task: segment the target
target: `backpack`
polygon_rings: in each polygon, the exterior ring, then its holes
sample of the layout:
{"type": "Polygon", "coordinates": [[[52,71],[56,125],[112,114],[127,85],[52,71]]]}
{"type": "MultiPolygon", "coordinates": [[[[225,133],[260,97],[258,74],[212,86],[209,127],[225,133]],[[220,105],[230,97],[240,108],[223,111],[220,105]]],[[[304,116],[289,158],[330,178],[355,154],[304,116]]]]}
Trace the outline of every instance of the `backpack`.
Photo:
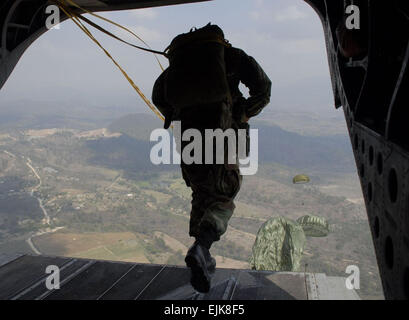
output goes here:
{"type": "Polygon", "coordinates": [[[166,76],[165,95],[167,102],[176,110],[194,106],[206,105],[224,101],[231,102],[231,97],[226,72],[224,56],[225,47],[232,46],[225,40],[223,30],[216,25],[209,24],[204,27],[199,29],[193,29],[188,33],[181,34],[174,38],[166,50],[169,61],[169,65],[166,76]]]}

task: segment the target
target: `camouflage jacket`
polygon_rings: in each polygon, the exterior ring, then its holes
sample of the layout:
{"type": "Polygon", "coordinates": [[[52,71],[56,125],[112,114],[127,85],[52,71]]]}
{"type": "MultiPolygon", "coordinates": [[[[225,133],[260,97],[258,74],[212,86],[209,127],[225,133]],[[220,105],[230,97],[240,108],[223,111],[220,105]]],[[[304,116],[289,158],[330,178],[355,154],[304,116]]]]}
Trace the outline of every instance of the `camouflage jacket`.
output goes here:
{"type": "MultiPolygon", "coordinates": [[[[271,81],[260,66],[253,57],[249,56],[242,50],[237,48],[232,47],[225,50],[225,57],[227,78],[233,102],[233,117],[239,120],[244,115],[249,118],[255,116],[260,113],[263,108],[269,103],[271,92],[271,81]],[[240,81],[249,89],[249,98],[245,99],[239,88],[240,81]]],[[[173,111],[172,107],[167,102],[165,97],[164,84],[166,77],[166,69],[156,81],[153,88],[152,97],[153,102],[159,110],[166,118],[171,117],[173,111]]]]}
{"type": "Polygon", "coordinates": [[[227,76],[231,94],[233,101],[233,116],[240,117],[242,112],[249,118],[258,115],[266,105],[270,102],[271,88],[271,81],[260,66],[253,57],[247,55],[243,50],[233,47],[225,50],[225,57],[227,76]],[[239,84],[241,81],[249,90],[249,98],[245,99],[239,88],[239,84]]]}

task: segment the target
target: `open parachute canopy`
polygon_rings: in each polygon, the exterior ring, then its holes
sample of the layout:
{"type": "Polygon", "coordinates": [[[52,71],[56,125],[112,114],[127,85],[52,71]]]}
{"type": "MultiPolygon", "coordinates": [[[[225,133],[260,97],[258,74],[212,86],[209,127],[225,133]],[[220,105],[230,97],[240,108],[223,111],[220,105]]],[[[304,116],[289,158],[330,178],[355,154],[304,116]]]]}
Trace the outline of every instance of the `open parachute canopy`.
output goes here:
{"type": "Polygon", "coordinates": [[[297,175],[293,178],[293,183],[296,184],[301,184],[310,182],[310,178],[307,175],[301,174],[297,175]]]}
{"type": "Polygon", "coordinates": [[[304,232],[307,237],[324,237],[328,235],[329,231],[329,225],[326,219],[325,218],[311,215],[306,215],[297,219],[298,224],[303,228],[304,232]]]}
{"type": "Polygon", "coordinates": [[[271,218],[262,225],[259,230],[254,244],[252,250],[252,255],[250,259],[250,265],[252,269],[259,270],[288,271],[300,271],[300,265],[306,239],[303,229],[298,223],[288,218],[279,216],[271,218]]]}

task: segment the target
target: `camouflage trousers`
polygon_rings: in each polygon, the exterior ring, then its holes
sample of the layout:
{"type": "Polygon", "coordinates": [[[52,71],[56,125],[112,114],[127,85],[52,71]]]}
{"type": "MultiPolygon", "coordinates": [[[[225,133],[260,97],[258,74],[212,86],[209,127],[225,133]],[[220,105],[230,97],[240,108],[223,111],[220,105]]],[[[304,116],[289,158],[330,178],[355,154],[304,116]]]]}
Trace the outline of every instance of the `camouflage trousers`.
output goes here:
{"type": "MultiPolygon", "coordinates": [[[[216,241],[225,233],[230,219],[235,208],[234,200],[240,189],[242,180],[238,164],[221,164],[185,164],[182,159],[181,169],[183,177],[186,183],[192,190],[192,195],[189,232],[190,236],[198,238],[202,225],[210,225],[217,235],[216,241]]],[[[230,108],[225,104],[213,105],[200,109],[195,109],[191,112],[187,110],[181,118],[182,132],[187,129],[192,128],[198,129],[204,137],[205,129],[215,129],[220,128],[224,130],[232,128],[233,122],[230,108]]],[[[188,142],[182,142],[182,149],[188,142]]],[[[226,146],[225,155],[227,150],[227,144],[226,146]]]]}
{"type": "Polygon", "coordinates": [[[193,237],[198,237],[200,230],[202,224],[209,224],[217,234],[216,242],[225,233],[230,219],[233,213],[235,206],[233,201],[239,191],[242,180],[239,169],[237,165],[226,165],[222,164],[208,165],[182,165],[182,172],[187,185],[191,187],[192,191],[192,206],[190,216],[189,235],[193,237]]]}

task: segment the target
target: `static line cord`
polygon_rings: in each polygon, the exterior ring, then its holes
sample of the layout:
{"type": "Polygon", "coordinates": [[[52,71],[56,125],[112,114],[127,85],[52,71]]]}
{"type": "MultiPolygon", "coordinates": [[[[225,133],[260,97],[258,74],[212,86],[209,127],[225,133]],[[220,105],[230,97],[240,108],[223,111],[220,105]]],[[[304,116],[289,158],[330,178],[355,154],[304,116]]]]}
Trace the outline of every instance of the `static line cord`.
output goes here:
{"type": "Polygon", "coordinates": [[[59,3],[59,7],[89,38],[101,48],[104,52],[112,61],[117,67],[135,90],[153,112],[163,121],[165,120],[161,114],[143,93],[139,88],[133,81],[126,72],[111,55],[98,41],[79,19],[75,13],[70,12],[70,10],[61,3],[59,3]]]}

